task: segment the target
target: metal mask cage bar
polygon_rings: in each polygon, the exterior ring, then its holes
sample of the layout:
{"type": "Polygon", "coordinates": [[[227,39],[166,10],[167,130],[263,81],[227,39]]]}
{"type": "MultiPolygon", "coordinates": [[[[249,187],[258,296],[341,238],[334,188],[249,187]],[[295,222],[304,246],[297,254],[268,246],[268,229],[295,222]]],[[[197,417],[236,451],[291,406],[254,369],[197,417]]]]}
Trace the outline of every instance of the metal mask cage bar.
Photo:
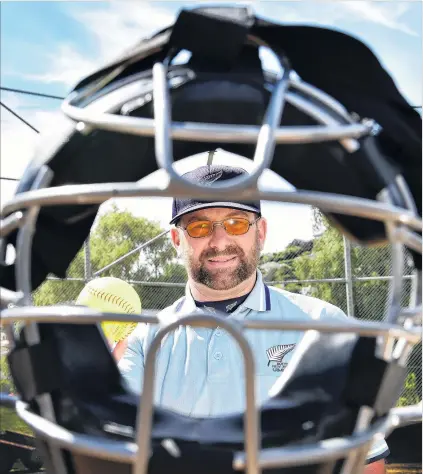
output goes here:
{"type": "MultiPolygon", "coordinates": [[[[21,194],[4,207],[2,213],[8,219],[2,226],[1,235],[5,235],[25,221],[24,228],[30,229],[35,223],[31,224],[22,216],[22,208],[32,206],[55,205],[75,202],[76,192],[80,204],[104,202],[108,197],[161,196],[187,197],[194,191],[199,198],[212,199],[219,193],[219,199],[257,199],[314,205],[323,210],[349,214],[389,222],[388,234],[395,243],[395,260],[400,266],[402,259],[401,243],[420,253],[422,240],[420,236],[406,228],[407,224],[414,231],[421,232],[422,224],[414,209],[412,200],[404,182],[400,181],[399,189],[409,209],[397,208],[369,200],[319,193],[296,192],[260,191],[257,187],[258,178],[271,162],[275,144],[278,140],[277,128],[282,115],[285,94],[289,99],[289,86],[295,83],[302,94],[309,94],[311,99],[318,100],[323,106],[319,107],[298,97],[293,103],[311,116],[327,124],[323,127],[326,131],[336,122],[342,131],[350,125],[344,125],[348,116],[340,104],[315,88],[291,77],[290,71],[286,69],[275,85],[262,127],[248,127],[255,132],[249,138],[258,138],[254,159],[256,166],[251,174],[208,189],[188,182],[173,169],[173,160],[171,135],[177,124],[171,122],[170,104],[166,68],[162,63],[153,66],[154,119],[143,119],[106,114],[94,113],[70,105],[76,98],[64,104],[64,110],[73,120],[82,120],[85,126],[103,127],[127,133],[140,133],[139,123],[146,120],[150,125],[140,132],[155,135],[156,159],[159,167],[166,170],[168,181],[164,189],[144,188],[139,185],[115,184],[64,186],[58,188],[40,189],[21,194]],[[136,126],[128,129],[120,126],[128,120],[136,126]],[[325,113],[325,107],[329,107],[332,114],[325,113]],[[91,115],[98,120],[93,121],[91,115]]],[[[29,255],[28,245],[24,245],[17,264],[17,286],[28,299],[30,284],[22,269],[23,263],[29,255]]],[[[192,132],[192,138],[200,141],[206,137],[192,129],[192,125],[208,129],[211,124],[186,124],[180,124],[183,130],[192,132]]],[[[393,294],[397,302],[400,291],[399,270],[395,274],[393,294]]],[[[357,140],[343,139],[343,145],[352,152],[358,145],[357,140]]],[[[233,133],[242,140],[244,127],[234,126],[230,135],[233,140],[233,133]]],[[[385,190],[383,196],[384,202],[391,203],[389,190],[385,190]]],[[[313,137],[313,131],[316,127],[310,126],[305,136],[313,137]]],[[[367,124],[359,134],[370,133],[371,127],[367,124]]],[[[282,127],[278,130],[292,132],[292,127],[282,127]]],[[[390,316],[390,320],[396,320],[396,309],[390,316]]],[[[35,183],[32,189],[43,188],[35,183]]],[[[227,127],[219,124],[218,129],[227,127]]],[[[303,137],[295,141],[301,143],[303,137]]],[[[43,168],[40,173],[48,173],[43,168]]]]}
{"type": "MultiPolygon", "coordinates": [[[[283,193],[275,191],[259,191],[256,186],[257,178],[270,162],[277,135],[272,133],[281,117],[284,93],[287,85],[286,74],[279,83],[279,94],[273,95],[264,124],[258,134],[259,138],[255,158],[259,162],[251,180],[246,183],[241,180],[229,189],[202,189],[199,194],[212,200],[217,191],[222,198],[222,192],[229,198],[238,198],[241,189],[251,197],[252,185],[257,198],[262,199],[312,204],[318,204],[320,208],[388,221],[391,239],[397,242],[396,250],[399,263],[403,245],[399,238],[414,244],[418,237],[403,226],[407,225],[417,231],[421,231],[421,222],[411,209],[406,210],[390,205],[389,193],[384,194],[385,206],[368,200],[341,197],[323,193],[283,193]]],[[[48,167],[43,167],[31,192],[20,195],[5,208],[2,213],[16,212],[2,231],[3,236],[13,228],[21,227],[17,244],[17,287],[23,297],[19,304],[29,305],[31,289],[29,261],[32,235],[40,206],[61,204],[74,201],[74,191],[78,191],[78,201],[82,203],[91,202],[102,203],[109,197],[151,195],[151,190],[135,185],[98,185],[90,190],[83,190],[84,186],[71,186],[59,188],[42,189],[52,177],[48,167]],[[30,209],[22,215],[24,205],[30,209]]],[[[157,102],[155,125],[157,141],[156,156],[159,166],[165,167],[169,174],[169,180],[166,189],[156,191],[154,195],[167,196],[171,194],[182,197],[193,193],[192,185],[188,184],[173,171],[170,132],[174,124],[170,124],[170,111],[158,105],[169,104],[164,66],[160,65],[155,70],[154,88],[160,98],[157,102]]],[[[162,336],[173,329],[171,325],[162,329],[160,337],[156,337],[147,357],[143,402],[139,416],[139,429],[138,434],[139,450],[135,459],[135,472],[143,472],[148,463],[148,446],[151,427],[154,370],[152,365],[162,336]]],[[[263,467],[259,460],[257,447],[258,439],[257,414],[254,401],[254,381],[247,375],[246,386],[247,391],[246,430],[246,465],[248,473],[255,473],[266,465],[286,465],[297,460],[295,449],[289,456],[285,449],[285,458],[276,460],[273,454],[264,454],[263,467]]],[[[384,334],[382,356],[389,357],[387,348],[391,348],[396,335],[405,341],[404,350],[419,340],[415,332],[400,331],[398,326],[388,324],[385,328],[373,328],[379,335],[384,334]]],[[[355,436],[363,436],[361,455],[352,455],[342,474],[351,472],[364,462],[363,454],[373,436],[368,428],[370,419],[365,413],[356,428],[355,436]]],[[[334,332],[350,330],[363,334],[372,334],[372,329],[361,323],[353,327],[316,324],[315,329],[334,332]]],[[[253,362],[246,339],[235,331],[234,336],[243,349],[247,373],[253,373],[251,366],[253,362]]],[[[347,451],[339,451],[328,443],[323,450],[308,452],[317,459],[329,458],[347,451]]],[[[48,422],[55,422],[49,398],[39,400],[42,412],[48,422]]],[[[38,339],[37,325],[32,323],[25,330],[31,342],[36,343],[38,339]]],[[[398,286],[402,282],[398,270],[394,276],[394,301],[399,293],[398,286]]],[[[52,462],[60,472],[63,467],[60,455],[56,449],[57,456],[52,462]]],[[[298,323],[292,323],[292,329],[311,330],[313,325],[302,328],[298,323]]],[[[347,450],[357,446],[352,439],[343,447],[347,450]]],[[[21,406],[21,414],[29,421],[37,419],[28,415],[21,406]]],[[[78,316],[75,322],[87,321],[87,313],[78,316]]],[[[9,316],[14,317],[13,312],[27,313],[27,309],[15,308],[9,316]]],[[[273,329],[289,328],[289,324],[273,325],[273,329]]],[[[236,465],[241,469],[243,465],[241,454],[237,459],[236,465]]],[[[189,321],[195,325],[196,320],[194,314],[189,321]]],[[[311,109],[311,115],[318,116],[316,109],[311,109]]],[[[40,321],[35,313],[33,321],[40,321]]],[[[106,320],[104,313],[98,317],[106,320]]],[[[400,311],[396,311],[396,317],[400,317],[400,311]]],[[[176,325],[184,324],[181,319],[176,325]]],[[[252,324],[257,328],[264,325],[252,324]]],[[[4,315],[8,319],[7,310],[4,315]]],[[[112,320],[121,319],[116,316],[112,320]]],[[[217,325],[225,324],[220,321],[217,325]]]]}
{"type": "MultiPolygon", "coordinates": [[[[147,354],[144,378],[143,403],[139,410],[137,436],[138,448],[132,443],[107,442],[67,431],[57,425],[49,394],[38,399],[43,418],[31,412],[23,402],[17,402],[18,414],[42,437],[48,440],[55,474],[67,473],[59,447],[132,463],[134,474],[144,474],[148,463],[153,404],[154,368],[156,353],[164,336],[179,326],[205,324],[226,329],[234,338],[243,352],[246,376],[245,453],[239,453],[234,460],[234,469],[245,469],[248,474],[259,474],[264,467],[291,466],[308,456],[310,461],[343,457],[355,449],[344,466],[342,474],[354,473],[363,466],[366,450],[374,437],[399,425],[401,416],[421,419],[421,410],[407,407],[407,412],[397,409],[371,426],[372,413],[365,409],[361,411],[353,436],[343,440],[325,440],[319,445],[259,451],[258,415],[255,405],[254,362],[247,339],[242,333],[243,328],[313,330],[332,332],[352,332],[364,335],[381,335],[380,357],[392,361],[392,349],[397,341],[396,359],[406,364],[409,348],[421,340],[420,328],[414,327],[410,314],[401,310],[399,303],[403,249],[405,245],[421,253],[422,239],[416,232],[422,232],[422,220],[416,213],[405,186],[399,189],[408,206],[408,210],[392,205],[389,189],[385,190],[379,202],[327,193],[298,191],[288,192],[258,189],[257,182],[262,173],[271,163],[276,143],[313,143],[337,140],[350,153],[359,147],[358,138],[376,133],[376,124],[369,119],[357,124],[339,103],[321,91],[295,77],[286,66],[273,87],[273,92],[261,127],[172,122],[169,97],[167,64],[155,63],[153,71],[154,119],[139,118],[96,112],[91,107],[79,108],[76,104],[95,90],[89,88],[82,93],[75,93],[64,102],[62,109],[80,128],[99,129],[144,136],[155,136],[155,153],[158,166],[166,171],[167,181],[162,189],[152,188],[132,183],[66,186],[47,188],[52,178],[51,170],[46,166],[41,169],[31,191],[16,196],[2,211],[1,238],[19,228],[16,252],[16,292],[6,292],[0,297],[19,306],[2,311],[3,322],[26,321],[25,332],[29,345],[39,342],[38,322],[55,321],[81,323],[110,320],[147,322],[162,324],[147,354]],[[220,316],[192,314],[165,325],[159,319],[140,315],[109,314],[75,308],[31,308],[31,274],[30,270],[32,238],[40,207],[74,203],[87,204],[100,204],[110,198],[147,196],[168,197],[187,197],[194,193],[201,199],[211,199],[264,200],[313,205],[323,210],[358,216],[386,223],[389,238],[393,246],[395,269],[391,303],[392,309],[385,324],[375,324],[359,321],[347,324],[327,324],[317,321],[305,324],[294,322],[246,321],[236,324],[220,316]],[[173,169],[172,139],[251,143],[257,142],[252,173],[246,177],[206,189],[188,182],[173,169]],[[279,127],[285,100],[318,121],[322,126],[279,127]],[[404,327],[394,323],[406,315],[404,327]]],[[[415,312],[421,317],[421,306],[415,312]]]]}
{"type": "MultiPolygon", "coordinates": [[[[143,380],[142,403],[138,412],[136,443],[98,441],[95,437],[73,433],[57,425],[52,414],[43,417],[31,412],[26,404],[18,402],[16,406],[19,416],[38,434],[49,441],[54,449],[66,448],[79,453],[133,464],[133,474],[146,474],[148,465],[154,398],[155,365],[157,352],[164,337],[181,325],[204,326],[215,328],[219,326],[225,330],[235,339],[243,354],[245,375],[246,409],[244,414],[245,424],[245,453],[235,454],[233,467],[238,470],[246,470],[247,474],[261,473],[261,469],[294,466],[305,459],[310,463],[345,457],[353,448],[359,451],[351,454],[341,474],[352,474],[363,465],[369,445],[376,435],[384,435],[401,424],[421,417],[421,406],[397,408],[386,417],[370,425],[373,414],[369,408],[363,407],[354,434],[345,439],[328,439],[321,442],[319,446],[314,445],[289,448],[275,448],[260,450],[258,412],[255,401],[255,368],[254,357],[248,342],[242,331],[246,328],[273,330],[278,329],[329,332],[353,332],[368,336],[381,335],[404,339],[410,344],[414,344],[422,340],[418,328],[407,330],[387,324],[383,327],[374,323],[357,322],[335,324],[316,321],[301,324],[296,321],[232,321],[221,315],[205,315],[200,313],[182,317],[166,324],[157,317],[116,313],[103,313],[89,309],[72,307],[28,308],[15,308],[4,311],[3,317],[6,325],[20,320],[30,324],[26,331],[34,335],[35,322],[59,321],[66,323],[88,324],[93,322],[110,321],[133,321],[161,325],[146,354],[145,369],[143,380]]],[[[40,404],[43,412],[48,406],[42,399],[40,404]]]]}
{"type": "MultiPolygon", "coordinates": [[[[254,379],[247,375],[246,381],[247,397],[247,409],[245,413],[246,427],[246,454],[239,453],[234,460],[234,467],[241,470],[245,468],[248,474],[258,473],[265,467],[294,465],[306,454],[310,462],[343,456],[354,448],[359,449],[360,454],[355,453],[350,456],[350,461],[345,467],[343,474],[352,473],[362,465],[370,442],[376,434],[388,429],[392,420],[386,421],[383,429],[379,426],[369,426],[369,414],[357,427],[356,434],[338,444],[338,440],[327,440],[319,447],[283,448],[261,452],[257,450],[258,436],[257,415],[254,398],[254,379]]],[[[154,367],[155,353],[159,347],[161,338],[167,333],[182,324],[204,323],[204,316],[197,318],[193,315],[185,321],[180,320],[163,328],[153,341],[153,345],[147,353],[146,368],[144,379],[143,402],[139,412],[138,431],[138,450],[133,451],[133,446],[114,444],[113,451],[108,449],[102,453],[110,457],[113,452],[121,459],[132,462],[134,467],[133,472],[139,474],[144,473],[148,463],[149,441],[151,422],[154,379],[154,367]]],[[[45,420],[28,412],[23,405],[17,406],[19,415],[41,436],[48,438],[56,472],[66,472],[58,448],[66,446],[68,441],[74,450],[78,450],[79,441],[82,450],[89,449],[101,457],[98,442],[96,451],[96,440],[63,430],[56,425],[49,395],[38,401],[45,420]],[[59,435],[59,446],[52,436],[59,435]]],[[[419,330],[404,330],[395,325],[388,324],[383,327],[362,322],[348,326],[323,325],[318,322],[301,326],[297,322],[278,324],[268,322],[268,329],[278,328],[329,331],[333,332],[350,330],[362,334],[384,334],[385,348],[391,347],[396,337],[406,342],[404,349],[421,340],[419,330]]],[[[18,308],[3,311],[3,321],[25,319],[30,323],[25,330],[29,341],[36,343],[39,337],[35,321],[48,321],[47,308],[18,308]],[[30,319],[31,311],[35,317],[30,319]]],[[[33,227],[33,221],[36,217],[37,207],[33,207],[20,233],[21,256],[28,255],[33,227]]],[[[243,349],[247,374],[252,374],[254,365],[247,341],[238,328],[235,332],[232,326],[227,324],[232,330],[233,335],[243,349]]],[[[18,262],[19,287],[23,293],[28,291],[29,275],[29,268],[25,268],[25,261],[21,258],[18,262]]],[[[50,308],[50,315],[54,314],[56,319],[69,323],[76,308],[72,307],[70,311],[59,312],[57,308],[50,308]]],[[[78,323],[87,322],[91,319],[84,310],[73,320],[78,323]]],[[[210,325],[225,327],[225,320],[210,317],[210,325]]],[[[251,327],[266,328],[266,321],[261,322],[251,322],[251,327]]],[[[113,315],[110,320],[128,320],[122,315],[113,315]]],[[[96,317],[97,321],[108,319],[107,315],[99,313],[96,317]]],[[[144,322],[155,323],[154,318],[145,318],[144,322]]],[[[28,305],[28,300],[24,297],[23,301],[28,305]]],[[[419,416],[418,410],[414,415],[419,416]]],[[[402,358],[403,364],[407,360],[402,358]]],[[[397,355],[400,359],[402,354],[397,355]]]]}
{"type": "MultiPolygon", "coordinates": [[[[23,298],[22,302],[29,304],[31,289],[29,259],[34,228],[39,209],[43,205],[56,205],[74,202],[77,194],[79,203],[101,203],[112,197],[159,196],[189,197],[193,191],[174,185],[170,180],[166,189],[158,190],[154,193],[150,189],[132,184],[104,184],[89,186],[78,185],[36,190],[20,194],[3,209],[3,214],[12,212],[12,220],[15,212],[20,216],[24,206],[30,209],[15,221],[19,229],[16,252],[16,282],[17,292],[6,291],[1,297],[16,304],[23,298]]],[[[231,190],[220,191],[219,198],[234,199],[256,199],[314,205],[321,209],[359,216],[387,222],[391,243],[395,244],[394,255],[397,266],[393,279],[394,297],[398,300],[402,283],[401,263],[404,244],[421,253],[421,237],[409,230],[407,226],[416,231],[421,231],[421,221],[413,212],[387,204],[385,205],[368,200],[315,192],[300,192],[260,191],[256,188],[253,196],[249,195],[241,197],[231,190]]],[[[52,178],[48,167],[43,167],[40,171],[39,177],[34,187],[52,178]]],[[[199,197],[205,199],[214,199],[216,190],[204,188],[199,197]]],[[[390,315],[390,321],[396,321],[399,316],[399,306],[395,304],[396,311],[390,315]]],[[[1,236],[7,234],[2,227],[1,236]]],[[[389,195],[385,194],[386,201],[389,195]]]]}

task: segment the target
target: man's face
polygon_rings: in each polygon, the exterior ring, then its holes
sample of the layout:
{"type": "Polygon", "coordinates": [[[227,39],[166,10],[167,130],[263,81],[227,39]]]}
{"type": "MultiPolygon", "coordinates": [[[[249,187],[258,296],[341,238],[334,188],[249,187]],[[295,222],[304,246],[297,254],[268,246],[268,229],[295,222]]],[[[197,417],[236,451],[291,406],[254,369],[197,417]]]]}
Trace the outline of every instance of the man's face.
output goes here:
{"type": "MultiPolygon", "coordinates": [[[[216,225],[211,235],[200,238],[193,238],[184,229],[172,229],[172,239],[175,246],[184,260],[189,277],[193,280],[215,290],[228,290],[237,286],[253,274],[256,270],[266,234],[266,220],[262,218],[249,228],[248,232],[242,235],[229,235],[221,225],[216,225]]],[[[181,218],[178,227],[184,228],[190,223],[201,220],[219,222],[229,218],[247,218],[251,223],[257,219],[257,215],[253,213],[224,208],[211,208],[197,211],[187,214],[181,218]]]]}

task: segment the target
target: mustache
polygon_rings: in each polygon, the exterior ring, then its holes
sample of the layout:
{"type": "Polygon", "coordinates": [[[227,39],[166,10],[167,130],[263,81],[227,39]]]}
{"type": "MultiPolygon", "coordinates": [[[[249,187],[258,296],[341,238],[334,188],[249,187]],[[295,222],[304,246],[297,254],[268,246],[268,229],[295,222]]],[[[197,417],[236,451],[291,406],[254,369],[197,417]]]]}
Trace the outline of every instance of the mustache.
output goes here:
{"type": "Polygon", "coordinates": [[[243,250],[239,247],[234,245],[230,245],[223,250],[219,251],[213,248],[207,249],[202,252],[200,256],[200,260],[202,261],[213,258],[223,256],[233,256],[235,255],[243,258],[244,254],[243,250]]]}

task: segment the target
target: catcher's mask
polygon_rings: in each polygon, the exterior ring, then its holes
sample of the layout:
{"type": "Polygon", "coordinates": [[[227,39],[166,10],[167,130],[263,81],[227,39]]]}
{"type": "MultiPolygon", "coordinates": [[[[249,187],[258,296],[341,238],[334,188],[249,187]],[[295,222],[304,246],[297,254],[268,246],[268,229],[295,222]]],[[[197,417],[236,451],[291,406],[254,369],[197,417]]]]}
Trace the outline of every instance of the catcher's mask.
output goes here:
{"type": "Polygon", "coordinates": [[[375,436],[387,435],[397,424],[422,416],[416,407],[394,408],[403,384],[407,358],[413,345],[420,341],[420,305],[406,309],[400,307],[404,247],[410,249],[419,276],[421,268],[421,117],[408,105],[371,51],[356,38],[323,28],[279,25],[256,17],[248,8],[238,6],[181,10],[175,24],[144,40],[120,59],[79,82],[62,106],[67,119],[62,132],[38,151],[22,177],[14,199],[2,207],[1,240],[3,261],[7,244],[16,247],[16,261],[11,265],[2,264],[0,276],[3,323],[25,321],[24,329],[14,337],[14,347],[7,358],[18,395],[16,410],[34,431],[48,473],[188,473],[275,472],[356,474],[362,471],[369,446],[375,436]],[[111,197],[173,196],[236,201],[265,200],[306,204],[319,207],[336,227],[351,239],[364,246],[387,243],[392,244],[393,278],[386,318],[383,323],[352,321],[342,324],[314,323],[250,321],[236,322],[219,315],[190,315],[168,324],[144,315],[104,314],[76,306],[31,307],[31,293],[52,273],[61,279],[87,237],[100,204],[111,197]],[[165,334],[181,325],[221,326],[237,340],[245,359],[246,414],[203,419],[187,417],[153,406],[155,355],[165,334]],[[307,331],[290,370],[281,375],[281,389],[256,410],[253,354],[242,332],[245,327],[307,331]],[[99,320],[152,321],[162,325],[146,356],[144,388],[141,401],[127,390],[99,329],[99,320]],[[248,176],[205,187],[186,182],[173,168],[173,161],[219,147],[254,160],[254,169],[248,176]],[[257,182],[264,169],[268,167],[295,185],[297,192],[258,189],[257,182]],[[259,47],[269,47],[281,64],[281,74],[265,73],[259,59],[259,47]],[[167,172],[167,182],[149,188],[135,182],[160,168],[167,172]],[[187,64],[175,65],[173,60],[182,49],[193,53],[187,64]]]}

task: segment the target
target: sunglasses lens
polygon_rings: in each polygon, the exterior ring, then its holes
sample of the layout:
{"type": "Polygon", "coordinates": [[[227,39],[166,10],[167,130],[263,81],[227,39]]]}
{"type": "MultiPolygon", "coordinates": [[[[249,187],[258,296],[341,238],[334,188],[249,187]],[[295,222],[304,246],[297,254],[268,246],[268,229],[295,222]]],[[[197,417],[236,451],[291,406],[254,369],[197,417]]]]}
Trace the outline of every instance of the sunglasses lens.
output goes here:
{"type": "Polygon", "coordinates": [[[225,229],[229,234],[234,235],[240,235],[244,234],[248,231],[249,227],[249,222],[247,219],[239,218],[231,218],[233,219],[229,219],[224,222],[225,229]]]}
{"type": "MultiPolygon", "coordinates": [[[[240,218],[230,218],[223,221],[223,225],[227,233],[231,235],[241,235],[246,233],[249,229],[249,223],[248,219],[240,218]]],[[[213,227],[213,223],[210,221],[195,221],[188,224],[186,229],[189,235],[194,238],[199,238],[208,236],[211,234],[213,227]]]]}
{"type": "Polygon", "coordinates": [[[212,227],[212,223],[208,221],[196,221],[187,225],[186,229],[189,235],[194,238],[206,237],[210,234],[212,227]]]}

